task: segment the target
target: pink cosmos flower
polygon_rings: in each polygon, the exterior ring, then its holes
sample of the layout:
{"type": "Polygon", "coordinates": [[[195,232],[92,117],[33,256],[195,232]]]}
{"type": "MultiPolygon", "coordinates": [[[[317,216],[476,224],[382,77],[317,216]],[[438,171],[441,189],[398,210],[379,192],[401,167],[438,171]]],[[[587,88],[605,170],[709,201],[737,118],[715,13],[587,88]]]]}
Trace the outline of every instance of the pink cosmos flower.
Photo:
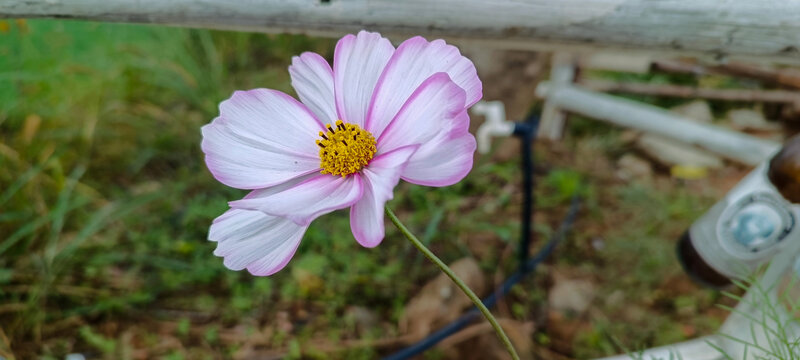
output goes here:
{"type": "Polygon", "coordinates": [[[271,275],[284,267],[295,252],[309,224],[323,214],[349,207],[352,232],[356,240],[365,247],[377,246],[384,237],[384,204],[393,197],[393,189],[401,179],[415,184],[446,187],[459,181],[470,171],[476,145],[474,137],[468,132],[469,118],[466,110],[482,97],[482,86],[473,64],[454,47],[441,40],[428,41],[420,36],[408,39],[396,48],[379,34],[362,31],[356,35],[347,35],[337,42],[332,68],[319,54],[308,52],[294,57],[289,68],[292,84],[302,103],[282,92],[266,89],[238,91],[220,104],[220,116],[202,128],[202,146],[208,168],[218,181],[235,188],[253,190],[243,199],[229,203],[231,209],[213,221],[208,238],[218,243],[214,255],[224,257],[224,265],[233,270],[247,269],[254,275],[271,275]]]}

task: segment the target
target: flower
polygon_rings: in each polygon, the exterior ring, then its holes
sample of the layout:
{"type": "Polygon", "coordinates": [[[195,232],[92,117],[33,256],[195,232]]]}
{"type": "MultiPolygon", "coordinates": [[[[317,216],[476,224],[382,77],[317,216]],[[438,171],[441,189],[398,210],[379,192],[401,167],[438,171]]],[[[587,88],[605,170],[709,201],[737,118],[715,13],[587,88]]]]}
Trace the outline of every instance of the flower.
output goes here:
{"type": "Polygon", "coordinates": [[[473,64],[454,47],[441,40],[428,41],[420,36],[408,39],[396,48],[379,34],[362,31],[355,35],[344,36],[336,45],[332,68],[319,54],[309,52],[293,57],[289,71],[292,84],[302,103],[282,92],[266,89],[238,91],[220,104],[220,115],[202,129],[202,148],[208,168],[218,181],[235,188],[253,190],[242,199],[228,204],[232,208],[214,220],[209,232],[209,240],[218,242],[214,255],[223,257],[225,266],[234,270],[246,269],[254,275],[271,275],[284,267],[295,252],[309,224],[323,214],[349,207],[352,232],[356,240],[365,247],[377,246],[384,237],[384,204],[393,197],[393,189],[401,179],[415,184],[446,187],[459,181],[471,170],[476,139],[468,132],[469,119],[467,109],[482,97],[482,86],[473,64]]]}

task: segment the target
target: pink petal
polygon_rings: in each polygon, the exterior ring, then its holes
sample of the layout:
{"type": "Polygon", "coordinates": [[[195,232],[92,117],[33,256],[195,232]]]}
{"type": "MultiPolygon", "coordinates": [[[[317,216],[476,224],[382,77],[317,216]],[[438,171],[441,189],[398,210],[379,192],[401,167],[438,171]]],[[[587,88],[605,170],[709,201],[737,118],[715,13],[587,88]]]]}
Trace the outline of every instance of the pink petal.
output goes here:
{"type": "Polygon", "coordinates": [[[364,127],[364,122],[371,97],[379,77],[395,49],[387,39],[380,36],[380,34],[361,31],[357,36],[348,35],[339,40],[335,49],[333,68],[334,76],[335,102],[339,117],[343,121],[364,127]]]}
{"type": "Polygon", "coordinates": [[[261,212],[236,209],[231,209],[214,220],[209,232],[209,240],[217,242],[217,247],[213,254],[224,258],[223,264],[230,269],[238,271],[247,268],[251,274],[261,276],[271,275],[280,270],[285,266],[294,254],[308,226],[300,226],[287,219],[267,215],[261,212]]]}
{"type": "Polygon", "coordinates": [[[403,42],[397,49],[387,65],[375,89],[375,93],[369,107],[366,128],[377,137],[395,116],[406,100],[423,81],[435,73],[440,72],[446,72],[454,82],[466,92],[465,108],[470,107],[482,97],[482,85],[474,66],[470,60],[462,56],[457,48],[451,45],[447,45],[443,40],[436,40],[429,42],[421,37],[414,37],[403,42]]]}
{"type": "Polygon", "coordinates": [[[442,131],[433,139],[423,144],[410,159],[402,174],[402,179],[415,184],[440,187],[455,184],[464,178],[472,168],[474,152],[476,148],[476,140],[467,130],[469,119],[465,110],[453,124],[453,128],[448,131],[442,131]]]}
{"type": "Polygon", "coordinates": [[[289,68],[289,72],[291,77],[291,82],[300,99],[316,116],[322,123],[333,123],[338,119],[335,107],[333,73],[331,68],[327,61],[321,56],[312,52],[306,52],[298,56],[292,57],[292,64],[289,68]]]}
{"type": "Polygon", "coordinates": [[[370,248],[378,245],[384,239],[384,206],[387,201],[393,198],[393,189],[399,181],[399,177],[407,161],[417,149],[418,145],[402,147],[374,158],[367,167],[362,170],[365,184],[363,197],[351,207],[350,216],[351,227],[354,237],[362,246],[370,248]]]}
{"type": "Polygon", "coordinates": [[[286,94],[265,88],[247,91],[236,91],[230,99],[220,103],[220,116],[211,123],[202,128],[203,138],[201,146],[206,156],[206,163],[216,179],[229,186],[244,189],[254,189],[268,187],[314,171],[319,168],[318,147],[315,142],[322,127],[306,107],[286,94]]]}
{"type": "Polygon", "coordinates": [[[409,98],[386,129],[377,140],[378,154],[404,146],[414,144],[423,144],[431,139],[442,130],[452,127],[459,114],[464,112],[465,92],[451,80],[448,75],[442,72],[433,75],[422,83],[409,98]]]}
{"type": "Polygon", "coordinates": [[[299,178],[280,185],[264,189],[254,190],[243,199],[229,203],[231,207],[235,208],[261,211],[269,215],[285,217],[301,225],[307,225],[316,218],[327,213],[350,206],[361,198],[363,190],[362,180],[358,174],[345,177],[317,173],[299,178]]]}

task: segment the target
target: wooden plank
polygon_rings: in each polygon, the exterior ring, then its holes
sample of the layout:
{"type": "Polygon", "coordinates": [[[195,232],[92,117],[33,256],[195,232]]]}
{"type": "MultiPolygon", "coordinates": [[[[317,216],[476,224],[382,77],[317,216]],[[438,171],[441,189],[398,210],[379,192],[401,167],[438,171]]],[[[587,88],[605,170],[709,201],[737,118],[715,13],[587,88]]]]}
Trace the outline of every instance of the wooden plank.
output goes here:
{"type": "Polygon", "coordinates": [[[697,75],[716,74],[729,75],[754,79],[769,84],[800,89],[800,71],[792,68],[779,68],[754,64],[746,64],[733,62],[719,65],[709,66],[681,61],[667,60],[660,60],[652,63],[652,70],[659,71],[677,73],[688,73],[697,75]]]}
{"type": "Polygon", "coordinates": [[[800,1],[776,0],[558,0],[495,0],[491,1],[459,0],[235,0],[2,0],[0,4],[0,18],[24,18],[41,17],[158,24],[235,30],[302,33],[337,37],[343,34],[368,29],[390,34],[417,34],[454,39],[470,39],[482,41],[491,46],[522,49],[614,47],[618,48],[658,50],[676,53],[704,54],[719,59],[735,56],[765,58],[788,63],[800,63],[800,22],[796,20],[800,11],[800,1]]]}
{"type": "Polygon", "coordinates": [[[599,52],[583,56],[578,63],[579,69],[585,69],[611,71],[645,74],[650,72],[653,63],[653,59],[652,55],[642,54],[632,54],[624,52],[609,52],[599,52]]]}
{"type": "Polygon", "coordinates": [[[657,84],[607,81],[586,79],[579,82],[581,86],[590,90],[606,92],[684,98],[702,98],[715,100],[732,101],[764,102],[769,103],[788,103],[800,107],[800,92],[795,91],[775,90],[724,89],[704,88],[665,84],[657,84]]]}

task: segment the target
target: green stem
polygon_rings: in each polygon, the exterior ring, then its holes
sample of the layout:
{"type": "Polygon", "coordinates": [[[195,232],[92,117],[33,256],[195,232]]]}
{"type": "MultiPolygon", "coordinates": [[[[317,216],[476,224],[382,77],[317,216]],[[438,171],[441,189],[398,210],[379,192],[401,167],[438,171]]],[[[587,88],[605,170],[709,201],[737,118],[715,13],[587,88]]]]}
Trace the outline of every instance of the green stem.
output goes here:
{"type": "Polygon", "coordinates": [[[478,297],[451,269],[427,248],[404,226],[390,208],[385,208],[386,213],[394,224],[403,234],[410,241],[429,259],[439,267],[468,297],[487,319],[506,348],[508,352],[514,360],[519,360],[519,357],[509,339],[495,318],[478,297]]]}

